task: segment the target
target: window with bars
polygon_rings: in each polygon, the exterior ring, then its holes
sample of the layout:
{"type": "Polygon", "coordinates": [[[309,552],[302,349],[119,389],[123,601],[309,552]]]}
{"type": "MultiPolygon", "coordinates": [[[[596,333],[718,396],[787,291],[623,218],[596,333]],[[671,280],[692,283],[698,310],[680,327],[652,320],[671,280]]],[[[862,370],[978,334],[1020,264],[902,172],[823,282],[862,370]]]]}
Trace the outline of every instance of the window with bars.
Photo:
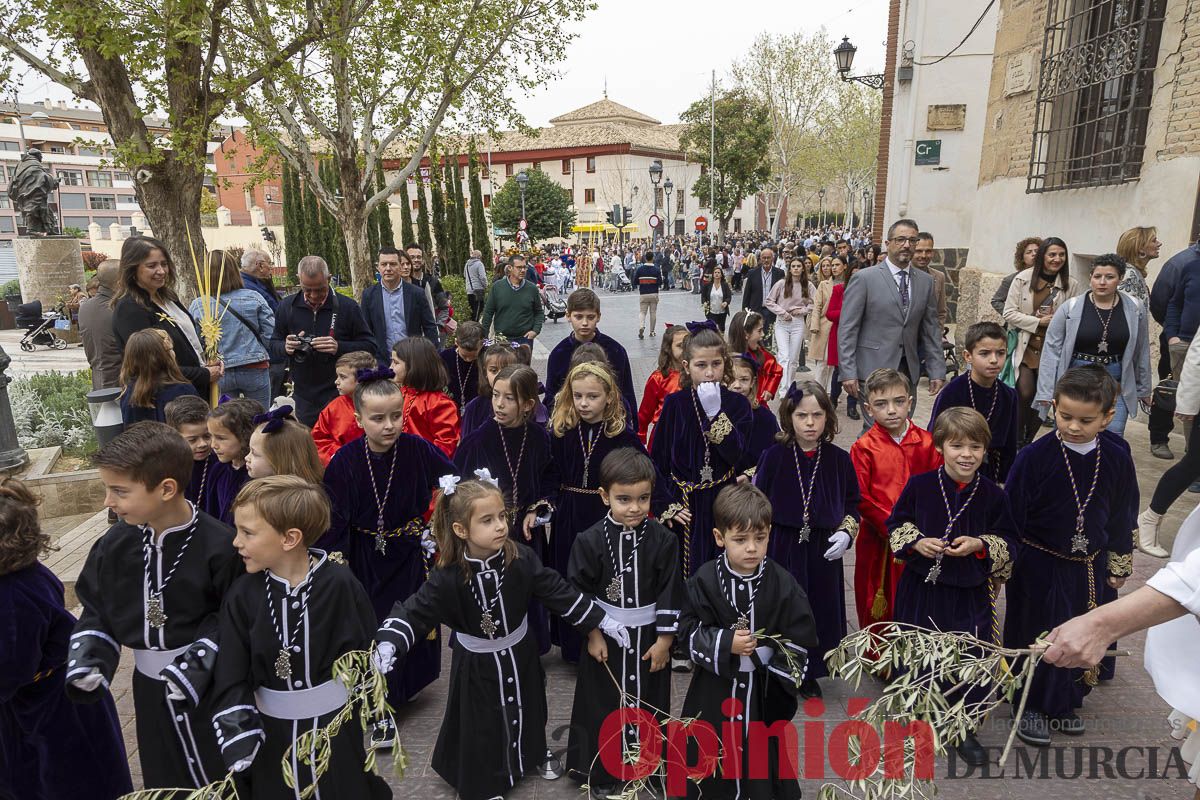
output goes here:
{"type": "Polygon", "coordinates": [[[1035,193],[1063,189],[1117,184],[1137,180],[1140,176],[1153,83],[1166,0],[1049,0],[1042,52],[1027,192],[1035,193]]]}

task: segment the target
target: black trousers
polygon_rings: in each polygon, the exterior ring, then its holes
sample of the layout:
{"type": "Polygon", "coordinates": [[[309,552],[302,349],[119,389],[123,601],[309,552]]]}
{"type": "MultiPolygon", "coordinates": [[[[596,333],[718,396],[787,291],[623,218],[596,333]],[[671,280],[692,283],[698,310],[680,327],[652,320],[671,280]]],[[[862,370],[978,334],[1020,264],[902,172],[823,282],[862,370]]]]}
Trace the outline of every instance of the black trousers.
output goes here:
{"type": "Polygon", "coordinates": [[[1182,493],[1193,483],[1200,478],[1200,424],[1194,424],[1191,429],[1187,451],[1182,458],[1163,473],[1154,491],[1149,508],[1159,514],[1165,514],[1182,493]]]}
{"type": "Polygon", "coordinates": [[[470,319],[476,321],[480,319],[481,312],[484,302],[484,292],[477,293],[469,293],[467,297],[470,310],[470,319]]]}
{"type": "MultiPolygon", "coordinates": [[[[1152,405],[1149,413],[1148,426],[1151,445],[1168,444],[1169,436],[1174,427],[1174,417],[1172,413],[1156,405],[1152,405]]],[[[1171,374],[1170,357],[1170,350],[1165,336],[1160,338],[1160,357],[1157,365],[1158,379],[1163,380],[1169,378],[1171,374]]]]}

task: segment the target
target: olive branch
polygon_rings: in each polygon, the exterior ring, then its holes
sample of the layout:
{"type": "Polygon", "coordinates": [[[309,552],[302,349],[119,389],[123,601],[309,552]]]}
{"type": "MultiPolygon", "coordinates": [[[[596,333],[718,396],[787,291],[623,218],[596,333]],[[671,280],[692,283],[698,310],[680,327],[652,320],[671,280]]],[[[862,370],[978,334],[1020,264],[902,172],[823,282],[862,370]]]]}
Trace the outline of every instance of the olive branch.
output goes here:
{"type": "Polygon", "coordinates": [[[157,789],[136,791],[122,796],[121,800],[238,800],[239,795],[234,784],[234,775],[231,771],[218,781],[196,789],[157,789]]]}

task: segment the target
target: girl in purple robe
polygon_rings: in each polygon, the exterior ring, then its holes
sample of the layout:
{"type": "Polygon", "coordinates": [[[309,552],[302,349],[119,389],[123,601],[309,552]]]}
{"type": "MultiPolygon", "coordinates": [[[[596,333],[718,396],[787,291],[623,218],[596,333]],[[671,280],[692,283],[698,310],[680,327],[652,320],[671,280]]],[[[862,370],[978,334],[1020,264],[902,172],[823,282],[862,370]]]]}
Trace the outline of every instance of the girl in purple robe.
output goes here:
{"type": "Polygon", "coordinates": [[[212,438],[211,447],[220,462],[209,476],[213,488],[215,504],[211,513],[227,524],[233,525],[231,508],[234,498],[249,478],[245,463],[250,446],[250,439],[256,426],[255,417],[265,412],[259,401],[246,398],[235,398],[220,404],[209,413],[208,426],[212,438]]]}
{"type": "MultiPolygon", "coordinates": [[[[552,458],[549,433],[531,419],[537,402],[538,382],[536,372],[524,365],[512,365],[501,370],[492,381],[491,397],[493,417],[463,440],[455,454],[454,461],[458,475],[470,475],[480,469],[487,469],[498,482],[505,497],[511,539],[525,544],[546,564],[549,560],[545,526],[552,520],[553,508],[551,498],[557,493],[560,479],[552,458]]],[[[544,609],[535,602],[530,608],[529,623],[537,638],[540,653],[545,654],[550,648],[549,624],[544,609]]]]}
{"type": "Polygon", "coordinates": [[[37,500],[21,482],[9,479],[0,484],[0,797],[60,800],[88,797],[97,800],[112,800],[132,791],[122,734],[113,699],[106,687],[97,688],[88,704],[73,704],[64,690],[69,641],[76,620],[64,607],[63,584],[37,559],[50,550],[50,537],[42,532],[37,519],[37,500]]]}
{"type": "Polygon", "coordinates": [[[728,388],[746,397],[751,406],[753,423],[751,435],[738,466],[739,481],[753,479],[761,454],[773,444],[780,428],[775,416],[767,405],[759,402],[757,387],[759,368],[757,363],[751,358],[745,355],[732,357],[734,379],[728,388]]]}
{"type": "MultiPolygon", "coordinates": [[[[437,447],[418,437],[402,433],[403,397],[390,369],[359,370],[354,398],[356,417],[365,434],[340,448],[325,468],[324,483],[332,503],[331,529],[318,543],[319,550],[344,553],[352,572],[364,585],[379,622],[385,618],[393,605],[410,597],[423,585],[428,575],[433,546],[425,524],[439,478],[454,472],[454,466],[437,447]]],[[[388,701],[395,709],[411,700],[440,674],[440,640],[435,627],[426,639],[416,643],[403,668],[388,675],[388,701]]],[[[394,745],[396,731],[389,720],[372,730],[372,746],[385,748],[394,745]]]]}
{"type": "MultiPolygon", "coordinates": [[[[478,360],[482,365],[478,375],[478,396],[466,403],[461,415],[460,436],[463,441],[492,417],[492,383],[500,370],[508,366],[519,365],[530,366],[532,357],[530,348],[523,344],[484,340],[485,349],[478,360]]],[[[545,426],[548,421],[548,412],[541,402],[536,400],[532,418],[537,425],[545,426]]]]}
{"type": "Polygon", "coordinates": [[[828,676],[824,655],[839,644],[847,633],[843,559],[859,529],[860,488],[849,454],[832,442],[838,430],[836,410],[824,389],[812,380],[791,385],[778,407],[780,431],[777,441],[761,455],[753,482],[770,499],[774,514],[767,556],[788,571],[808,595],[815,619],[818,645],[812,652],[808,672],[799,690],[803,697],[819,697],[822,693],[816,678],[828,676]]]}

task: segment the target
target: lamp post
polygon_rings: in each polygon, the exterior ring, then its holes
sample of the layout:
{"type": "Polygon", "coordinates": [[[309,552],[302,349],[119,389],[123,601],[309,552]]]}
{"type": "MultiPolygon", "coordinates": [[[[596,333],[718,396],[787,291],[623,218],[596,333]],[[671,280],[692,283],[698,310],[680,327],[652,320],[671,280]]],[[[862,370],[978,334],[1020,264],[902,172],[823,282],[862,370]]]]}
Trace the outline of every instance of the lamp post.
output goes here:
{"type": "Polygon", "coordinates": [[[823,203],[826,191],[823,187],[818,191],[819,203],[819,226],[823,233],[825,223],[823,203]]]}
{"type": "Polygon", "coordinates": [[[675,186],[668,176],[663,185],[664,190],[665,218],[663,223],[665,235],[669,238],[672,234],[671,227],[673,223],[671,213],[671,196],[675,186]]]}
{"type": "MultiPolygon", "coordinates": [[[[650,180],[654,189],[653,193],[654,197],[653,200],[654,214],[657,215],[658,209],[658,197],[657,190],[662,179],[663,169],[662,161],[656,158],[649,167],[650,180]]],[[[652,241],[652,248],[657,245],[658,232],[655,229],[652,241]]]]}
{"type": "Polygon", "coordinates": [[[851,68],[857,49],[849,40],[847,35],[833,52],[836,61],[837,71],[841,80],[858,82],[876,89],[883,89],[885,75],[881,74],[875,74],[856,76],[850,75],[851,68]]]}
{"type": "MultiPolygon", "coordinates": [[[[526,221],[526,213],[525,202],[526,188],[529,178],[525,171],[523,170],[516,175],[515,179],[518,185],[520,193],[521,211],[521,220],[526,221]]],[[[519,229],[517,234],[519,245],[521,233],[519,229]]]]}
{"type": "Polygon", "coordinates": [[[868,213],[868,205],[869,191],[865,188],[862,193],[863,203],[862,219],[860,223],[860,227],[864,227],[869,224],[867,219],[868,213]]]}

